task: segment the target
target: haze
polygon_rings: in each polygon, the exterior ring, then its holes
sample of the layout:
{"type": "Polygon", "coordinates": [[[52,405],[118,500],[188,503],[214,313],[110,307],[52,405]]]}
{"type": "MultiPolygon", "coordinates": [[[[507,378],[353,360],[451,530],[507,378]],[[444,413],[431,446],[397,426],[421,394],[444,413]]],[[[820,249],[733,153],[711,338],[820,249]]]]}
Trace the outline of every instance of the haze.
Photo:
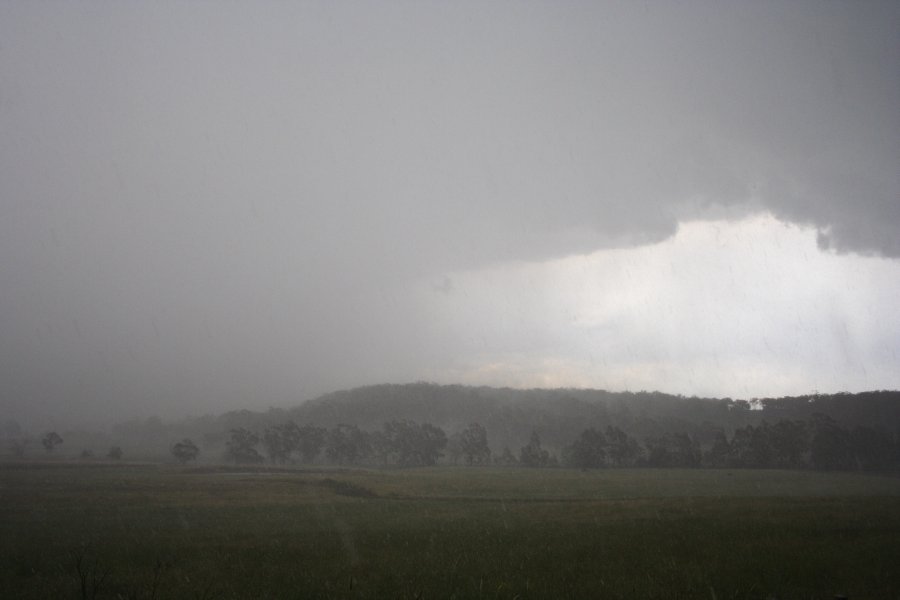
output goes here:
{"type": "Polygon", "coordinates": [[[900,4],[893,2],[486,3],[482,2],[26,3],[0,3],[0,415],[34,427],[292,405],[326,391],[371,383],[425,380],[513,386],[580,386],[738,397],[900,388],[900,38],[900,4]]]}

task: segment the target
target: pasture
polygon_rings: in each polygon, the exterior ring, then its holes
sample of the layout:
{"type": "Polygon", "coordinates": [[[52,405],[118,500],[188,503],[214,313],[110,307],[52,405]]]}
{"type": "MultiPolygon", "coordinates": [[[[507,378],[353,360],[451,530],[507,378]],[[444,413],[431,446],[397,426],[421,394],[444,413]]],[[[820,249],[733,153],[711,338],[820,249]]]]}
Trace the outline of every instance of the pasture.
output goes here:
{"type": "Polygon", "coordinates": [[[108,464],[0,464],[0,598],[673,598],[831,598],[840,593],[852,599],[900,597],[900,478],[836,473],[734,470],[610,470],[586,472],[560,469],[440,468],[397,470],[310,470],[108,464]]]}

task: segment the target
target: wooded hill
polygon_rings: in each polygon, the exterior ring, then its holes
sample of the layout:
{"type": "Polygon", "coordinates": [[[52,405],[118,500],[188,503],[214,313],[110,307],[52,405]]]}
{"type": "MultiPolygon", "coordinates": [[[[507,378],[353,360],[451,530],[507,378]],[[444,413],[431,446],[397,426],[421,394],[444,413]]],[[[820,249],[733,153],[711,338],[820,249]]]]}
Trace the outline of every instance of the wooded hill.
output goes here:
{"type": "Polygon", "coordinates": [[[452,433],[474,422],[481,424],[487,431],[492,450],[499,451],[503,446],[518,447],[527,442],[532,431],[538,432],[546,447],[559,449],[572,442],[584,429],[614,426],[637,438],[683,433],[696,437],[701,444],[712,443],[719,431],[731,436],[737,429],[766,422],[773,424],[782,420],[811,421],[816,414],[826,415],[844,428],[867,427],[878,428],[894,434],[900,433],[900,391],[886,391],[740,400],[676,396],[659,392],[610,392],[602,390],[565,389],[540,389],[526,390],[418,383],[402,385],[376,385],[328,394],[289,410],[271,410],[264,413],[237,412],[221,415],[230,426],[263,425],[284,419],[330,427],[345,422],[371,431],[380,428],[384,422],[397,419],[432,423],[452,433]]]}
{"type": "Polygon", "coordinates": [[[307,433],[321,437],[326,458],[337,459],[349,433],[356,436],[361,447],[354,450],[354,462],[384,464],[431,464],[441,456],[455,464],[463,455],[471,465],[474,454],[464,451],[471,436],[482,439],[475,464],[565,465],[586,468],[634,466],[675,467],[794,468],[893,470],[900,468],[900,392],[876,392],[742,400],[687,397],[657,393],[613,393],[600,390],[519,390],[420,383],[416,384],[371,386],[327,395],[290,410],[263,413],[234,412],[222,416],[234,446],[235,432],[265,431],[260,439],[269,449],[269,457],[276,460],[280,427],[294,427],[294,435],[304,439],[293,424],[307,424],[307,433]],[[427,430],[439,436],[427,453],[404,452],[404,446],[415,447],[427,430]],[[429,455],[427,461],[410,457],[429,455]]]}
{"type": "MultiPolygon", "coordinates": [[[[668,466],[694,465],[699,455],[706,465],[780,466],[811,465],[813,442],[834,438],[829,445],[849,447],[877,439],[879,447],[864,451],[878,454],[880,463],[900,464],[900,391],[883,391],[744,400],[686,397],[654,392],[617,392],[577,389],[536,389],[530,390],[417,383],[398,385],[375,385],[327,394],[293,408],[262,411],[243,410],[168,423],[156,418],[121,423],[104,435],[65,432],[67,452],[82,452],[82,446],[99,455],[112,445],[121,446],[127,458],[167,456],[173,444],[187,437],[197,442],[204,460],[222,460],[231,431],[241,429],[263,438],[266,431],[290,423],[330,430],[344,424],[372,433],[382,431],[387,423],[407,422],[437,426],[450,438],[476,422],[486,433],[488,447],[495,458],[509,448],[514,456],[538,434],[543,449],[561,460],[579,443],[601,445],[609,442],[600,438],[624,434],[639,445],[640,464],[668,466]]],[[[845,450],[840,458],[830,459],[835,465],[848,465],[869,459],[847,457],[857,451],[845,450]]]]}

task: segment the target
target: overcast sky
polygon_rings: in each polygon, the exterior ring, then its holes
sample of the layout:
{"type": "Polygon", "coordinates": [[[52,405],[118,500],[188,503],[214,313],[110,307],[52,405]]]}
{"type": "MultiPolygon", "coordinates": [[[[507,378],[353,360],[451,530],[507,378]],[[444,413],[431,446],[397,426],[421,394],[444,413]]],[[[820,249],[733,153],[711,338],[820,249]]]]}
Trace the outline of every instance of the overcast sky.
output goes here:
{"type": "Polygon", "coordinates": [[[420,380],[514,386],[580,386],[738,397],[900,388],[900,2],[716,2],[0,2],[0,415],[33,427],[157,414],[168,418],[234,409],[292,405],[321,393],[363,384],[420,380]]]}

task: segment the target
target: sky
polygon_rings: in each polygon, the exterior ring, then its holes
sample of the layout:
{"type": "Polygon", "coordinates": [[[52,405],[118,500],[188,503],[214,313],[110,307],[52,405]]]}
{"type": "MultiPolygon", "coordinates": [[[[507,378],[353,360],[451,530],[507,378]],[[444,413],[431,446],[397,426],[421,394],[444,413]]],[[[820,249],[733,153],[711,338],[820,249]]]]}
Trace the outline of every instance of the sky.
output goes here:
{"type": "Polygon", "coordinates": [[[894,2],[128,2],[0,2],[0,416],[35,428],[159,415],[166,418],[295,404],[326,392],[367,384],[425,381],[518,387],[585,387],[741,398],[900,387],[900,4],[894,2]]]}

